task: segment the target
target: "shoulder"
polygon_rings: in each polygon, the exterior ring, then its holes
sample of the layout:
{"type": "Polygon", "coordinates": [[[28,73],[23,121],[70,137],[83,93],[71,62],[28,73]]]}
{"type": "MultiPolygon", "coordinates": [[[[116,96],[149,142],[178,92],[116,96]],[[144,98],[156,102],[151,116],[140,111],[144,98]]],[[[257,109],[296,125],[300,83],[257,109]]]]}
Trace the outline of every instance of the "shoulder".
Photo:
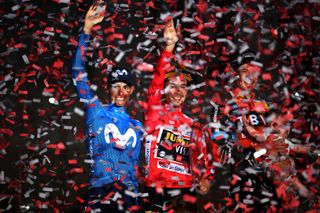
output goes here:
{"type": "Polygon", "coordinates": [[[194,119],[193,119],[184,113],[182,113],[182,116],[185,121],[189,124],[192,125],[194,123],[194,119]]]}
{"type": "Polygon", "coordinates": [[[143,128],[143,126],[142,122],[141,122],[138,120],[131,118],[129,119],[132,121],[130,121],[134,127],[141,129],[143,128]]]}

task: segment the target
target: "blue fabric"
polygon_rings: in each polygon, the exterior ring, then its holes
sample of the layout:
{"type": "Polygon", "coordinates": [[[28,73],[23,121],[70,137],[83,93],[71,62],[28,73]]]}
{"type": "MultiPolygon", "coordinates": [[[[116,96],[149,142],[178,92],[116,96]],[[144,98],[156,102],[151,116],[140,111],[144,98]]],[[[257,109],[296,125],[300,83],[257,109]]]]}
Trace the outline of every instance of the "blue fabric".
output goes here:
{"type": "Polygon", "coordinates": [[[89,180],[91,187],[99,187],[112,182],[119,180],[129,187],[133,186],[137,187],[138,183],[136,175],[136,169],[138,162],[141,147],[142,125],[139,121],[132,119],[126,112],[125,107],[118,107],[112,104],[104,107],[93,93],[90,88],[85,67],[86,50],[90,36],[85,34],[80,34],[79,43],[73,58],[73,62],[72,73],[80,101],[84,103],[86,110],[86,126],[87,144],[91,159],[94,160],[91,169],[90,180],[89,180]]]}

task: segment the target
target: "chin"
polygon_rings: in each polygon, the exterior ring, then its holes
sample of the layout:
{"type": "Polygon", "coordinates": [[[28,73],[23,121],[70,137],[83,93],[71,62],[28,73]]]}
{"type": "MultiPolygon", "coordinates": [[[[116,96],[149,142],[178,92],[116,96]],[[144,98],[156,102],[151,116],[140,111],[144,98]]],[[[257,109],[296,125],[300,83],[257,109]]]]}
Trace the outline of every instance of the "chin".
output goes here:
{"type": "Polygon", "coordinates": [[[117,106],[121,107],[126,105],[126,103],[124,102],[115,102],[114,104],[117,106]]]}

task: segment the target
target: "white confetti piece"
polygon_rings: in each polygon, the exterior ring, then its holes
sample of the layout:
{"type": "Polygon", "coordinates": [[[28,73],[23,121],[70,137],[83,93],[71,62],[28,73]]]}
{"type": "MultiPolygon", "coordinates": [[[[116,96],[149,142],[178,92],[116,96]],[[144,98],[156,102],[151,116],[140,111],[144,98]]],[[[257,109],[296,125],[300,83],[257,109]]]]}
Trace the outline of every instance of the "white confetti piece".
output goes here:
{"type": "Polygon", "coordinates": [[[122,59],[125,54],[125,53],[126,52],[122,51],[116,56],[115,61],[118,62],[122,59]]]}
{"type": "Polygon", "coordinates": [[[62,127],[67,130],[72,130],[73,128],[73,126],[66,125],[62,127]]]}
{"type": "Polygon", "coordinates": [[[86,159],[85,158],[84,163],[90,164],[94,164],[95,161],[92,159],[86,159]]]}
{"type": "Polygon", "coordinates": [[[39,192],[39,194],[38,194],[40,198],[43,198],[44,199],[48,197],[48,193],[39,192]]]}
{"type": "Polygon", "coordinates": [[[204,156],[204,154],[202,153],[196,158],[199,160],[203,158],[204,156]]]}
{"type": "Polygon", "coordinates": [[[28,176],[26,179],[26,182],[30,184],[31,185],[35,184],[34,183],[33,179],[32,181],[28,176]]]}
{"type": "Polygon", "coordinates": [[[45,35],[54,36],[56,34],[54,32],[46,31],[45,29],[44,33],[45,35]]]}
{"type": "Polygon", "coordinates": [[[80,116],[84,116],[84,111],[77,107],[75,107],[74,110],[74,112],[80,116]]]}
{"type": "Polygon", "coordinates": [[[30,63],[28,58],[27,55],[24,54],[22,57],[25,64],[29,64],[30,63]]]}
{"type": "Polygon", "coordinates": [[[71,119],[71,116],[69,115],[64,115],[60,117],[62,118],[61,119],[67,120],[71,119]]]}
{"type": "Polygon", "coordinates": [[[255,32],[255,30],[251,28],[245,27],[243,28],[243,32],[245,32],[249,34],[251,34],[255,32]]]}
{"type": "Polygon", "coordinates": [[[20,9],[20,5],[18,3],[16,6],[15,4],[12,8],[11,6],[12,11],[16,11],[16,10],[20,9]]]}
{"type": "Polygon", "coordinates": [[[36,159],[32,160],[29,162],[31,165],[35,165],[35,164],[39,163],[39,159],[36,159]]]}
{"type": "Polygon", "coordinates": [[[127,39],[126,43],[129,44],[131,43],[134,37],[132,34],[129,34],[128,38],[127,39]]]}
{"type": "Polygon", "coordinates": [[[53,192],[53,188],[45,187],[44,186],[42,190],[45,192],[53,192]]]}
{"type": "Polygon", "coordinates": [[[138,196],[138,194],[128,190],[125,190],[125,194],[133,198],[139,197],[138,196]]]}

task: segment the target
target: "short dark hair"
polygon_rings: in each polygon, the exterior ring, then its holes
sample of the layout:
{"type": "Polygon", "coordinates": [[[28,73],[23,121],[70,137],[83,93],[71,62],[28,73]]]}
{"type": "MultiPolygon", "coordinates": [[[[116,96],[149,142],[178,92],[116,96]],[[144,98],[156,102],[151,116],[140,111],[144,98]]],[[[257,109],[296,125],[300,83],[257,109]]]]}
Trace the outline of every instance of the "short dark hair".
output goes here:
{"type": "Polygon", "coordinates": [[[173,76],[178,76],[182,73],[185,77],[187,81],[187,85],[189,86],[193,84],[199,84],[203,82],[203,75],[200,73],[199,72],[188,69],[187,67],[182,64],[179,64],[177,61],[173,60],[169,63],[175,68],[173,70],[166,73],[165,80],[165,84],[169,78],[173,76]]]}

